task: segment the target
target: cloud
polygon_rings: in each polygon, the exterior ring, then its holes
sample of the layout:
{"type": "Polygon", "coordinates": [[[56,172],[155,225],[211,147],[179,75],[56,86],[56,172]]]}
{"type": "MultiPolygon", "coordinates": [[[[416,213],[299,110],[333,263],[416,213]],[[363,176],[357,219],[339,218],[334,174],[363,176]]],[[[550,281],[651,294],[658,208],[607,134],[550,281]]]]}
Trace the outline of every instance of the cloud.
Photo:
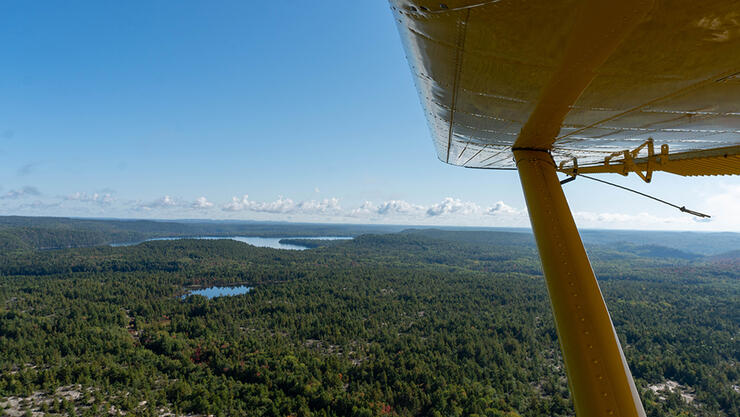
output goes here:
{"type": "Polygon", "coordinates": [[[232,201],[226,204],[222,209],[225,211],[240,211],[247,210],[251,202],[248,199],[248,195],[244,195],[240,200],[238,197],[232,197],[232,201]]]}
{"type": "Polygon", "coordinates": [[[476,203],[470,202],[466,202],[451,197],[447,197],[441,202],[433,205],[428,208],[426,212],[427,216],[436,216],[452,214],[460,214],[464,215],[473,214],[481,212],[481,208],[476,203]]]}
{"type": "Polygon", "coordinates": [[[213,203],[208,201],[205,196],[202,196],[198,198],[197,197],[196,201],[191,204],[191,207],[195,209],[208,209],[213,207],[214,205],[213,203]]]}
{"type": "Polygon", "coordinates": [[[297,207],[300,211],[304,212],[321,213],[333,212],[341,210],[339,203],[339,199],[335,198],[328,198],[330,199],[316,200],[310,200],[299,203],[297,207]]]}
{"type": "Polygon", "coordinates": [[[292,199],[280,197],[276,201],[270,202],[260,202],[249,200],[249,196],[245,194],[241,199],[237,197],[232,197],[232,201],[226,204],[222,209],[226,211],[249,211],[273,213],[286,213],[296,208],[296,206],[292,199]]]}
{"type": "Polygon", "coordinates": [[[6,193],[0,198],[5,199],[16,199],[23,198],[31,196],[40,196],[41,194],[39,190],[35,187],[31,186],[25,186],[20,189],[11,190],[6,193]]]}
{"type": "MultiPolygon", "coordinates": [[[[740,210],[740,185],[728,184],[721,184],[720,188],[721,192],[710,196],[698,207],[700,212],[708,214],[712,216],[711,220],[724,230],[732,230],[736,231],[740,230],[740,217],[738,213],[740,210]]],[[[696,219],[699,220],[708,220],[706,219],[696,219]]]]}
{"type": "Polygon", "coordinates": [[[137,210],[149,211],[155,209],[167,209],[181,207],[184,205],[181,202],[175,199],[168,195],[165,196],[153,201],[146,203],[138,203],[135,207],[136,211],[137,210]]]}
{"type": "Polygon", "coordinates": [[[245,196],[240,199],[237,197],[231,197],[231,202],[226,204],[223,208],[224,211],[240,211],[247,210],[252,203],[249,199],[249,196],[246,194],[243,195],[245,196]]]}
{"type": "MultiPolygon", "coordinates": [[[[296,207],[295,203],[292,199],[279,196],[279,198],[272,202],[252,202],[248,207],[249,210],[258,212],[275,213],[286,213],[294,211],[296,207]]],[[[247,197],[245,195],[245,200],[247,197]]]]}
{"type": "Polygon", "coordinates": [[[64,200],[69,201],[76,201],[86,203],[93,203],[101,205],[109,205],[115,200],[110,193],[102,193],[104,194],[96,193],[88,194],[84,192],[77,192],[73,194],[65,197],[64,196],[64,200]]]}
{"type": "Polygon", "coordinates": [[[382,203],[378,206],[376,210],[377,214],[383,215],[392,214],[406,214],[415,212],[423,210],[425,208],[423,206],[415,205],[402,200],[391,200],[382,203]]]}
{"type": "Polygon", "coordinates": [[[473,202],[464,201],[450,197],[447,197],[441,202],[427,206],[415,204],[402,200],[391,200],[376,204],[366,200],[361,206],[351,211],[348,216],[355,217],[376,217],[381,216],[390,217],[395,215],[417,217],[421,220],[426,217],[426,218],[442,216],[465,216],[485,214],[492,215],[511,215],[520,216],[524,215],[524,211],[516,209],[506,204],[502,201],[497,202],[494,206],[484,210],[481,206],[473,202]]]}
{"type": "Polygon", "coordinates": [[[365,201],[360,207],[355,209],[351,211],[350,215],[353,216],[359,217],[365,215],[369,215],[373,213],[375,209],[373,203],[369,201],[365,201]]]}
{"type": "Polygon", "coordinates": [[[333,198],[320,200],[310,200],[297,203],[291,199],[280,196],[277,200],[270,202],[259,202],[250,200],[247,194],[240,198],[232,196],[232,201],[226,204],[223,208],[224,211],[248,211],[277,214],[300,213],[321,213],[336,212],[340,210],[339,201],[337,198],[333,198]]]}
{"type": "Polygon", "coordinates": [[[414,204],[401,200],[389,200],[376,205],[370,201],[366,201],[359,207],[351,211],[349,215],[353,217],[382,216],[403,215],[420,214],[424,212],[426,208],[423,206],[414,204]]]}
{"type": "Polygon", "coordinates": [[[523,212],[505,204],[503,201],[497,201],[494,206],[487,209],[485,214],[492,215],[507,214],[512,215],[523,214],[523,212]]]}

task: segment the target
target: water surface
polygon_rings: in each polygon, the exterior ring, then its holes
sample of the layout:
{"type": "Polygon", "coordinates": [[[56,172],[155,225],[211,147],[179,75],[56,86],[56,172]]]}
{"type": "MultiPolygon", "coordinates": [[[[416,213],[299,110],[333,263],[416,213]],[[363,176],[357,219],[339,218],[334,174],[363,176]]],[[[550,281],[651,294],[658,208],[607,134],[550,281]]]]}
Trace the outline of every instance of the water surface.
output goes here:
{"type": "MultiPolygon", "coordinates": [[[[144,241],[176,240],[185,239],[198,239],[211,240],[228,239],[246,243],[254,246],[278,249],[297,250],[309,249],[305,246],[279,243],[283,239],[299,239],[322,240],[348,240],[353,238],[351,237],[334,236],[318,237],[261,237],[239,236],[192,236],[190,237],[165,237],[148,239],[144,241]]],[[[135,245],[142,242],[132,242],[128,243],[118,243],[109,245],[115,247],[135,245]]]]}
{"type": "Polygon", "coordinates": [[[181,296],[182,299],[184,299],[191,295],[201,295],[206,297],[210,299],[218,297],[227,296],[232,296],[244,294],[249,293],[254,287],[241,286],[237,286],[225,287],[214,286],[206,288],[194,290],[189,291],[187,294],[181,296]]]}

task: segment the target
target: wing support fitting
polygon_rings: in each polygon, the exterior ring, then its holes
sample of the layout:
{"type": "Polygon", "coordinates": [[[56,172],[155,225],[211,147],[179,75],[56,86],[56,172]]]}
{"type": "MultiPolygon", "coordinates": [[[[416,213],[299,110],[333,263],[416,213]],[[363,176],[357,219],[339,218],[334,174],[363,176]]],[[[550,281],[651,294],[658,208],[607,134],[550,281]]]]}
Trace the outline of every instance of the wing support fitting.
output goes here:
{"type": "Polygon", "coordinates": [[[651,138],[632,151],[626,150],[613,153],[606,157],[601,164],[579,165],[576,158],[570,161],[562,161],[558,166],[558,171],[571,176],[579,174],[610,173],[615,173],[626,176],[630,173],[634,173],[647,183],[651,183],[653,171],[662,171],[684,176],[711,175],[735,175],[740,174],[740,146],[733,146],[700,151],[691,151],[670,153],[669,144],[660,145],[660,153],[655,153],[654,142],[651,138]],[[646,156],[639,156],[644,150],[648,151],[646,156]]]}

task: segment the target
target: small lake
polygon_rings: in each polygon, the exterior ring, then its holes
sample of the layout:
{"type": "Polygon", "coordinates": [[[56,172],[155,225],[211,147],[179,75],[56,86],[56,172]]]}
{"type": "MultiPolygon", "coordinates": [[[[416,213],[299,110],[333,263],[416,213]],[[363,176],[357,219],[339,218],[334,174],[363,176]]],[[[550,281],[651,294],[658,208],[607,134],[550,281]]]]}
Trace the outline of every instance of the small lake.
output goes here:
{"type": "Polygon", "coordinates": [[[223,287],[214,286],[211,287],[189,291],[187,294],[181,296],[181,299],[184,299],[191,295],[199,295],[204,296],[210,299],[218,297],[227,296],[232,296],[244,294],[249,293],[254,287],[241,286],[223,287]]]}
{"type": "MultiPolygon", "coordinates": [[[[146,241],[177,240],[184,239],[196,239],[211,240],[228,239],[246,243],[254,246],[278,249],[297,250],[304,250],[309,248],[303,246],[279,243],[283,239],[299,239],[322,240],[349,240],[353,237],[330,236],[324,237],[269,237],[229,236],[192,236],[190,237],[167,237],[147,239],[146,241]]],[[[135,245],[142,242],[132,242],[130,243],[119,243],[109,245],[115,247],[135,245]]]]}

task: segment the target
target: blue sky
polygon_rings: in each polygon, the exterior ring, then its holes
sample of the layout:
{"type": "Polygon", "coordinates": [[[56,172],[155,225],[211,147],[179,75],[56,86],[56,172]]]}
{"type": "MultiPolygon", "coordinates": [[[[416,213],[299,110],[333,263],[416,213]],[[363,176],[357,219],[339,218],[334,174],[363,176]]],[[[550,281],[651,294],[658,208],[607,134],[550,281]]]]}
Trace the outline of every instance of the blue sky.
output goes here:
{"type": "MultiPolygon", "coordinates": [[[[524,203],[516,173],[469,170],[445,165],[437,160],[388,4],[382,1],[261,2],[227,1],[215,2],[83,1],[75,2],[1,2],[0,44],[4,53],[0,70],[0,214],[98,217],[201,218],[500,226],[528,226],[524,203]]],[[[715,216],[707,223],[641,198],[582,179],[565,186],[578,223],[583,227],[740,231],[740,181],[737,177],[684,178],[659,173],[651,185],[643,185],[636,177],[610,179],[715,216]]]]}

